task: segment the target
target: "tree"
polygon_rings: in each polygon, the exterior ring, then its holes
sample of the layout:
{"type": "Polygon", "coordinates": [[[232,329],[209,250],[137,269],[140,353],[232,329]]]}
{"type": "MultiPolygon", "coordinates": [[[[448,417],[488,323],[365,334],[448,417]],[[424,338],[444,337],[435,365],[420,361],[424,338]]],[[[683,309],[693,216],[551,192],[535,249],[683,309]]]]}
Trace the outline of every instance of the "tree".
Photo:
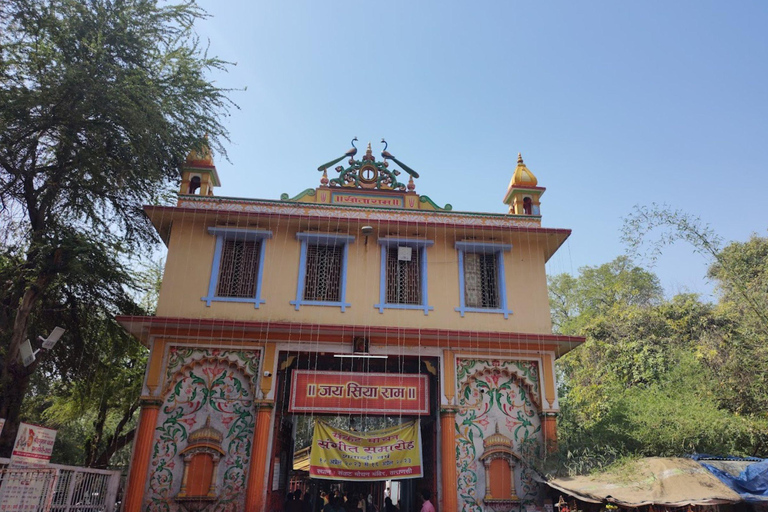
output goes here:
{"type": "MultiPolygon", "coordinates": [[[[51,360],[43,359],[31,379],[29,390],[22,409],[23,420],[48,425],[60,431],[52,458],[57,463],[103,468],[113,465],[113,457],[132,442],[137,424],[139,401],[148,351],[110,317],[106,317],[82,304],[78,304],[79,312],[68,311],[67,305],[62,305],[52,321],[66,325],[70,323],[78,330],[72,341],[75,347],[67,346],[67,354],[74,348],[79,362],[74,368],[60,362],[54,367],[51,360]],[[66,318],[75,315],[76,323],[66,318]]],[[[136,298],[143,314],[154,314],[162,276],[163,262],[157,260],[135,274],[135,280],[141,288],[136,298]]]]}
{"type": "Polygon", "coordinates": [[[680,241],[688,243],[710,261],[709,277],[716,280],[720,294],[718,306],[719,314],[729,319],[731,327],[713,336],[703,337],[700,349],[701,357],[712,369],[720,388],[718,395],[723,407],[741,414],[764,414],[768,407],[768,345],[768,238],[753,235],[748,242],[733,242],[725,246],[722,238],[697,217],[668,207],[653,204],[649,207],[637,206],[632,214],[625,219],[622,238],[632,254],[639,254],[643,249],[652,262],[661,254],[665,246],[680,241]]]}
{"type": "Polygon", "coordinates": [[[710,267],[708,275],[717,281],[720,298],[718,306],[720,313],[731,320],[733,327],[722,336],[705,339],[702,344],[702,355],[717,377],[721,398],[724,406],[740,414],[760,414],[768,418],[768,337],[763,317],[755,311],[754,304],[760,313],[768,311],[768,238],[753,235],[747,242],[734,242],[721,249],[716,262],[710,267]],[[751,303],[742,299],[745,293],[751,297],[751,303]]]}
{"type": "Polygon", "coordinates": [[[739,250],[723,251],[723,239],[697,217],[680,210],[673,210],[667,206],[653,203],[649,206],[635,206],[634,211],[625,219],[622,229],[622,241],[627,245],[630,255],[643,254],[650,262],[654,262],[661,254],[664,247],[680,241],[690,244],[694,251],[708,259],[713,266],[713,277],[717,277],[722,283],[726,282],[732,296],[736,294],[743,303],[759,321],[759,328],[763,334],[768,335],[768,309],[750,283],[752,269],[760,268],[760,265],[745,266],[744,262],[733,258],[733,252],[739,250]]]}
{"type": "Polygon", "coordinates": [[[564,334],[574,334],[582,328],[585,322],[596,315],[606,313],[616,307],[633,306],[646,306],[659,303],[664,295],[657,276],[637,266],[627,256],[620,256],[611,262],[595,267],[586,266],[579,269],[580,277],[576,278],[567,274],[560,274],[549,278],[548,286],[554,327],[557,331],[564,334]]]}
{"type": "Polygon", "coordinates": [[[3,359],[0,374],[0,416],[8,419],[0,443],[0,454],[7,454],[16,432],[21,404],[36,365],[25,369],[19,362],[19,346],[24,339],[44,332],[51,314],[66,304],[71,315],[66,339],[48,359],[51,373],[76,368],[72,344],[87,346],[90,340],[76,328],[83,314],[100,314],[105,321],[117,313],[139,312],[129,289],[133,286],[130,270],[138,254],[148,253],[156,242],[156,235],[142,212],[142,204],[156,202],[179,177],[178,168],[191,148],[202,148],[207,133],[214,148],[228,135],[220,121],[231,106],[225,91],[208,80],[208,72],[225,69],[226,63],[206,55],[193,31],[194,22],[207,15],[192,2],[160,6],[153,0],[10,0],[0,4],[0,219],[10,235],[3,243],[3,280],[9,285],[1,297],[0,337],[3,359]]]}
{"type": "MultiPolygon", "coordinates": [[[[648,271],[626,264],[626,257],[607,264],[582,269],[579,276],[557,275],[549,280],[556,284],[550,292],[553,316],[566,319],[558,323],[561,331],[586,337],[585,343],[559,359],[561,412],[558,422],[559,452],[550,463],[560,464],[559,470],[582,471],[604,466],[623,455],[682,455],[696,451],[750,455],[764,454],[768,447],[768,419],[756,406],[768,395],[763,375],[768,374],[768,365],[763,364],[752,347],[740,342],[744,322],[723,306],[701,302],[696,295],[686,294],[663,300],[657,278],[648,271]]],[[[762,247],[753,247],[751,251],[734,251],[746,262],[761,262],[762,247]]]]}

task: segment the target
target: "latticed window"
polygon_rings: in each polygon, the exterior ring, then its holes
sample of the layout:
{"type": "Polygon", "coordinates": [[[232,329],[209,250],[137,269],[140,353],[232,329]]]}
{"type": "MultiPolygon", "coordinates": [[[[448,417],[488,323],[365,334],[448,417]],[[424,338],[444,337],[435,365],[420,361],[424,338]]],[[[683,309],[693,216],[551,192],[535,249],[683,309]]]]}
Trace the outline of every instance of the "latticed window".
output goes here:
{"type": "Polygon", "coordinates": [[[420,249],[408,247],[389,247],[387,251],[386,286],[386,302],[390,304],[410,304],[417,305],[422,303],[421,288],[420,249]]]}
{"type": "Polygon", "coordinates": [[[309,244],[307,248],[306,261],[306,274],[304,290],[304,300],[313,301],[340,302],[341,298],[341,277],[344,246],[340,245],[331,245],[309,244]]]}
{"type": "Polygon", "coordinates": [[[499,296],[497,255],[493,253],[464,253],[464,272],[465,302],[467,307],[480,308],[499,308],[499,296]]]}
{"type": "Polygon", "coordinates": [[[258,278],[260,246],[261,242],[257,240],[247,240],[225,239],[222,244],[221,255],[216,293],[217,297],[255,298],[258,278]]]}

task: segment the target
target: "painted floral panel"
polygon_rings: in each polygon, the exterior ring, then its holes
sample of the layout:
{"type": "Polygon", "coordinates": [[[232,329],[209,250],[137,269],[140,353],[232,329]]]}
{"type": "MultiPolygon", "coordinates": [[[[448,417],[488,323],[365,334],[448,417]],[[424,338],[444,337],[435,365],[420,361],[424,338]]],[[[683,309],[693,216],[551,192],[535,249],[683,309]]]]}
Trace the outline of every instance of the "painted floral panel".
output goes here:
{"type": "MultiPolygon", "coordinates": [[[[492,512],[491,508],[483,504],[486,487],[484,466],[480,460],[484,450],[483,440],[498,431],[513,441],[513,450],[517,455],[542,441],[542,431],[539,415],[540,405],[539,370],[537,362],[496,359],[456,359],[459,409],[456,415],[458,497],[462,512],[492,512]]],[[[536,501],[539,489],[530,472],[523,464],[518,464],[515,470],[516,493],[526,505],[536,501]]]]}
{"type": "Polygon", "coordinates": [[[169,351],[164,398],[158,417],[143,510],[147,512],[178,512],[182,510],[174,499],[180,489],[184,466],[180,452],[186,447],[189,434],[202,427],[208,417],[212,426],[223,434],[222,448],[225,453],[220,462],[215,476],[218,500],[206,509],[211,512],[235,512],[243,510],[247,475],[254,427],[254,393],[260,353],[256,351],[236,351],[207,348],[172,347],[169,351]]]}

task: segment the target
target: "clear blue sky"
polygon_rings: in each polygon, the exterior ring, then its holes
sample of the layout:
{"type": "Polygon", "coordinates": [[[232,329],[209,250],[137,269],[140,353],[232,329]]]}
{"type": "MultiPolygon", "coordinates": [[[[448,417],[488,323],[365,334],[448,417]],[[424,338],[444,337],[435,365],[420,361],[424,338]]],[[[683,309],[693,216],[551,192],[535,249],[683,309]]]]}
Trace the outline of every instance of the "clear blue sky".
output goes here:
{"type": "MultiPolygon", "coordinates": [[[[421,174],[416,190],[457,210],[506,212],[502,199],[519,151],[547,191],[542,199],[543,225],[574,229],[571,238],[549,264],[550,273],[576,272],[581,265],[600,265],[625,252],[618,235],[623,220],[635,204],[660,202],[699,216],[727,240],[746,240],[753,231],[765,236],[768,139],[768,1],[751,1],[535,2],[261,1],[205,0],[200,3],[213,17],[197,27],[201,36],[210,40],[210,53],[238,64],[227,75],[215,77],[221,85],[248,89],[231,95],[240,108],[227,122],[233,142],[227,146],[231,163],[216,159],[223,185],[217,195],[277,199],[283,191],[293,195],[318,183],[317,166],[346,152],[354,135],[363,147],[370,140],[377,155],[381,136],[388,138],[389,151],[421,174]]],[[[681,291],[709,293],[704,260],[684,245],[668,250],[655,269],[669,295],[681,291]]]]}

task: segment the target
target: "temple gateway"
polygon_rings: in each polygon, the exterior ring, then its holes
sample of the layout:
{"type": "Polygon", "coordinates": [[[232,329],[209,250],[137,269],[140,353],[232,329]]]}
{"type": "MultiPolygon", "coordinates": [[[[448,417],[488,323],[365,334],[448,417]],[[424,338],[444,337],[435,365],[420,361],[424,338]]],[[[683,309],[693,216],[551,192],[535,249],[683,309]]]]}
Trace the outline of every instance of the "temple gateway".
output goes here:
{"type": "Polygon", "coordinates": [[[369,144],[361,157],[354,148],[318,168],[319,185],[277,200],[218,197],[212,192],[221,182],[209,150],[190,153],[184,167],[176,206],[146,206],[145,211],[169,250],[156,316],[122,316],[118,321],[150,349],[124,507],[124,511],[282,511],[299,496],[313,512],[336,495],[364,501],[368,511],[382,509],[387,498],[404,511],[418,510],[418,493],[428,493],[438,512],[543,510],[543,493],[532,476],[531,465],[555,446],[558,405],[554,361],[584,340],[552,334],[544,265],[570,235],[570,230],[542,227],[541,198],[545,190],[520,156],[510,163],[511,182],[497,193],[509,209],[506,213],[461,212],[416,191],[418,173],[387,151],[386,141],[378,159],[369,144]]]}

